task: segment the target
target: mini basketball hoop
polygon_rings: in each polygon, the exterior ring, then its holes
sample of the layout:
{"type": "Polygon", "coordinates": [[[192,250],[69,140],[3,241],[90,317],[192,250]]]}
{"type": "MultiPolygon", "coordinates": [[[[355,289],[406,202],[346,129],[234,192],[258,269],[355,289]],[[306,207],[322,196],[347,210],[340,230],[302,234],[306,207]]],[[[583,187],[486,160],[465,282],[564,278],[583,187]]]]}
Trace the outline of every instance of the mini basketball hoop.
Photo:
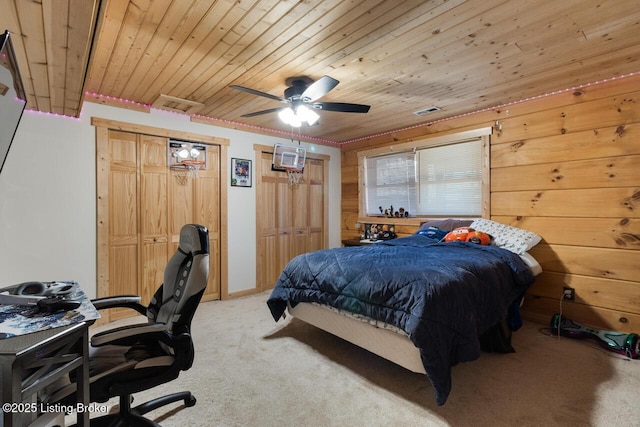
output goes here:
{"type": "Polygon", "coordinates": [[[178,183],[182,185],[186,184],[189,178],[197,179],[199,170],[204,166],[205,161],[191,160],[184,160],[179,163],[170,166],[171,173],[175,176],[178,183]]]}
{"type": "Polygon", "coordinates": [[[274,146],[272,165],[272,169],[284,171],[290,168],[301,170],[304,168],[306,156],[306,149],[301,146],[289,146],[277,143],[274,146]]]}
{"type": "Polygon", "coordinates": [[[207,169],[207,149],[205,144],[186,141],[174,140],[172,139],[168,141],[167,150],[167,160],[171,173],[175,176],[178,183],[182,185],[186,184],[189,178],[197,178],[199,170],[203,169],[207,169]]]}
{"type": "Polygon", "coordinates": [[[299,185],[303,175],[303,169],[288,167],[285,170],[287,174],[288,182],[290,188],[297,188],[299,185]]]}

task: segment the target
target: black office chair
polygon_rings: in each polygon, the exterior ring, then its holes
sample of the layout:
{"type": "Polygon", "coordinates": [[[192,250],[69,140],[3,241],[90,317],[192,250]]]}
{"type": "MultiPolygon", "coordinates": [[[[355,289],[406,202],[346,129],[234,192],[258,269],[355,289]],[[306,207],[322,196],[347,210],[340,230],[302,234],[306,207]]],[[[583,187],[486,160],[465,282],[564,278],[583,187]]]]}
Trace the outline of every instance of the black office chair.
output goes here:
{"type": "MultiPolygon", "coordinates": [[[[196,404],[196,398],[188,391],[161,397],[131,408],[132,394],[149,389],[177,378],[180,372],[191,368],[194,358],[194,349],[190,331],[190,324],[207,285],[209,268],[208,230],[203,226],[191,224],[181,228],[179,247],[168,263],[164,273],[164,281],[146,308],[140,304],[140,297],[125,296],[100,298],[92,301],[98,310],[119,307],[127,307],[147,316],[149,322],[121,327],[98,333],[91,337],[90,360],[90,401],[95,402],[104,402],[119,395],[119,412],[90,420],[92,426],[157,426],[156,422],[146,419],[143,415],[164,405],[182,400],[187,408],[196,404]]],[[[75,384],[71,384],[52,395],[50,401],[65,404],[75,397],[75,384]]]]}

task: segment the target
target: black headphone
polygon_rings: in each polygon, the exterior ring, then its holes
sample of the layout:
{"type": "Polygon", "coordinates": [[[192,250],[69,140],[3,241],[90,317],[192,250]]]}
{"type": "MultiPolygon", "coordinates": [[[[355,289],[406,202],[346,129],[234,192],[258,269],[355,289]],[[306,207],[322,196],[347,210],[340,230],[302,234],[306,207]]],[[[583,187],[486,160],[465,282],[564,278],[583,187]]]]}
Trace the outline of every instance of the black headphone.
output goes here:
{"type": "Polygon", "coordinates": [[[33,282],[25,282],[19,285],[15,291],[15,295],[28,296],[42,296],[59,297],[63,298],[68,296],[74,289],[74,285],[67,283],[59,283],[55,282],[47,283],[31,281],[33,282]]]}

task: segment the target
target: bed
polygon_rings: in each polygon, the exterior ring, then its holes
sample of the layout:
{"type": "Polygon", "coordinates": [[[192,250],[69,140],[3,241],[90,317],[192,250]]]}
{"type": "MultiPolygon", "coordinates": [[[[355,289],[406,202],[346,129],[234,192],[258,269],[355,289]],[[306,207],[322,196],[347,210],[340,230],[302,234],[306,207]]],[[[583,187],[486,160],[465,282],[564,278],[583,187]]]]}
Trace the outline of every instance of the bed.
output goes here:
{"type": "MultiPolygon", "coordinates": [[[[519,327],[518,304],[538,271],[533,260],[525,251],[540,239],[528,240],[521,248],[521,255],[507,248],[507,244],[485,246],[464,242],[443,242],[417,234],[367,246],[329,249],[298,255],[284,268],[267,302],[274,319],[278,321],[288,310],[291,315],[336,335],[415,372],[426,373],[435,391],[436,404],[443,405],[451,392],[451,367],[460,362],[475,360],[480,356],[481,342],[490,344],[503,339],[498,345],[502,351],[512,351],[509,331],[519,327]]],[[[495,223],[490,221],[484,225],[488,230],[495,223]]]]}

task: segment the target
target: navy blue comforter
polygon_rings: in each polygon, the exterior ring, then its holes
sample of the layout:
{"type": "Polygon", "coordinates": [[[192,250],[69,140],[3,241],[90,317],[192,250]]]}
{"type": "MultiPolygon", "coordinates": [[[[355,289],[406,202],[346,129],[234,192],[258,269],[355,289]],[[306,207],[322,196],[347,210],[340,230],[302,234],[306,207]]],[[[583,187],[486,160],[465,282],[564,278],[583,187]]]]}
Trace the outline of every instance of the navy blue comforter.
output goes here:
{"type": "Polygon", "coordinates": [[[451,389],[451,367],[460,362],[477,359],[480,354],[479,335],[504,320],[509,307],[522,296],[535,277],[519,256],[501,248],[463,242],[435,243],[427,237],[415,235],[367,246],[340,248],[316,251],[297,256],[285,267],[267,303],[276,322],[283,315],[288,300],[294,305],[298,302],[317,302],[367,316],[396,326],[406,332],[419,350],[427,374],[435,390],[437,405],[445,404],[451,389]]]}

